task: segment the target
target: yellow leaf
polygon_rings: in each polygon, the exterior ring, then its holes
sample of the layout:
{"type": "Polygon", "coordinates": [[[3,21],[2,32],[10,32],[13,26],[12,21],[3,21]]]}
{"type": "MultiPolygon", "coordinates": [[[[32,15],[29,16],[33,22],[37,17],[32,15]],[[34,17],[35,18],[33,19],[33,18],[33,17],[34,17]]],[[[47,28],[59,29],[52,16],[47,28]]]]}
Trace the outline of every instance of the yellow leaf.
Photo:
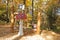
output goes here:
{"type": "Polygon", "coordinates": [[[28,6],[32,5],[32,4],[31,0],[26,0],[26,6],[28,6]]]}

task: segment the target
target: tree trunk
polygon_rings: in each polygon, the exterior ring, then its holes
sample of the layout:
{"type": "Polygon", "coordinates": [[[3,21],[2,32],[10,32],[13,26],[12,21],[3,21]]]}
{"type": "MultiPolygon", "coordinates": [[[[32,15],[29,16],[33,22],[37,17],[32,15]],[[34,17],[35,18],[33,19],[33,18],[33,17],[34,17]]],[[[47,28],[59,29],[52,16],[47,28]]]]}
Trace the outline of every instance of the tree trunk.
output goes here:
{"type": "Polygon", "coordinates": [[[40,11],[38,14],[37,21],[37,30],[36,34],[39,34],[40,32],[41,21],[41,17],[40,13],[41,15],[40,11]]]}
{"type": "Polygon", "coordinates": [[[11,13],[11,22],[12,32],[14,32],[14,15],[15,14],[11,13]]]}

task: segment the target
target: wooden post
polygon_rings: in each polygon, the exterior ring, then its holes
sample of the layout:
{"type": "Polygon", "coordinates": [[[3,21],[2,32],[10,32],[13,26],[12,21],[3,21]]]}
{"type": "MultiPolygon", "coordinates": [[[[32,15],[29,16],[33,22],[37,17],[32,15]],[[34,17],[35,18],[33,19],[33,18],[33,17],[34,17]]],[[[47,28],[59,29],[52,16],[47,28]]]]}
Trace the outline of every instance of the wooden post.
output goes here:
{"type": "Polygon", "coordinates": [[[18,35],[22,36],[23,34],[23,20],[20,20],[19,25],[19,30],[18,35]]]}

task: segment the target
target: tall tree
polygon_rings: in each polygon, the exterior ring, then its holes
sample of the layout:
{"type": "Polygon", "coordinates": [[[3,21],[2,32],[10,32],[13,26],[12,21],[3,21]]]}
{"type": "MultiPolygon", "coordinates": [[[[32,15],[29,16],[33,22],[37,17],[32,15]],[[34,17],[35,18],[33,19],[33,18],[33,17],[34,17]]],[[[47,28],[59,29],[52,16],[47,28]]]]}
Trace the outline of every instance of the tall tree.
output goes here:
{"type": "Polygon", "coordinates": [[[47,19],[48,23],[48,27],[49,29],[53,29],[53,31],[56,27],[55,23],[56,19],[56,14],[54,13],[55,5],[56,4],[51,4],[48,9],[47,14],[46,14],[48,18],[47,19]]]}

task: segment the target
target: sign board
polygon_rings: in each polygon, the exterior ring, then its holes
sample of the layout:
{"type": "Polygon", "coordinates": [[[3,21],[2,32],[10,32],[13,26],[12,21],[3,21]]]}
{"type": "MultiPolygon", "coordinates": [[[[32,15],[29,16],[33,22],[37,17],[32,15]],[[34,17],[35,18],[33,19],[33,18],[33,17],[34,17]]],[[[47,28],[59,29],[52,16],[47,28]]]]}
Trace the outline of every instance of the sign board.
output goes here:
{"type": "Polygon", "coordinates": [[[57,8],[56,12],[58,16],[59,14],[60,16],[60,8],[57,8]]]}
{"type": "Polygon", "coordinates": [[[22,19],[23,20],[27,18],[26,14],[24,13],[20,13],[16,15],[16,18],[17,20],[22,19]]]}
{"type": "Polygon", "coordinates": [[[21,4],[18,6],[18,7],[23,10],[25,9],[25,5],[21,4]]]}

